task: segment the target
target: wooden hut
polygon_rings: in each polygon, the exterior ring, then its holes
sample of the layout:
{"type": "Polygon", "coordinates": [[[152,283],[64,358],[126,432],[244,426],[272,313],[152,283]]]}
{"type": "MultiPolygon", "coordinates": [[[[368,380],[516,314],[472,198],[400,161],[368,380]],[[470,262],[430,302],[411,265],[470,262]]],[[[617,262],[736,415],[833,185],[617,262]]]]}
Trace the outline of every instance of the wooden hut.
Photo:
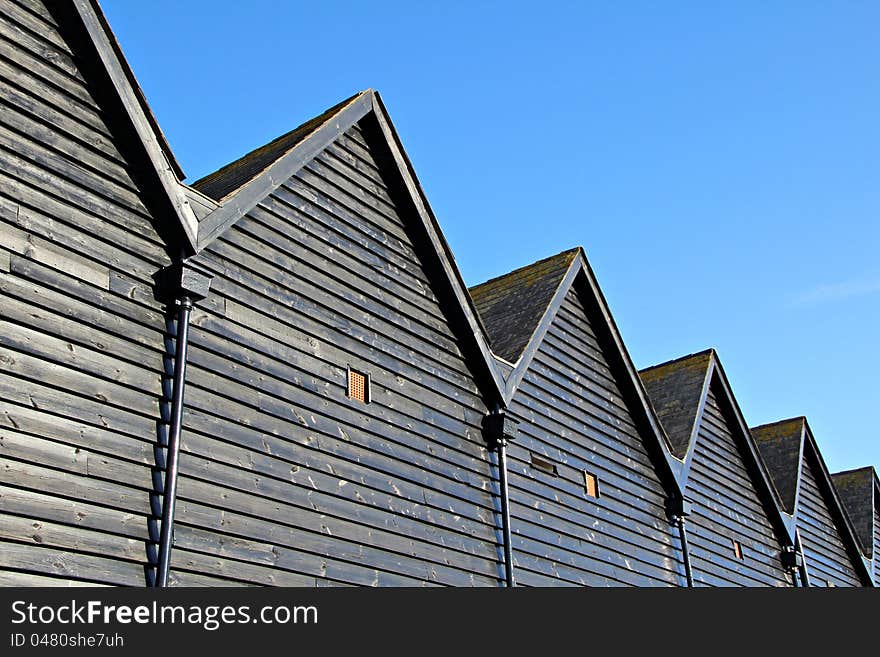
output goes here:
{"type": "Polygon", "coordinates": [[[839,497],[853,525],[863,556],[870,564],[875,587],[880,583],[880,481],[874,468],[869,466],[867,467],[832,474],[831,477],[839,497]]]}
{"type": "MultiPolygon", "coordinates": [[[[637,374],[582,249],[574,249],[468,290],[378,93],[366,90],[189,186],[95,0],[3,0],[0,20],[0,585],[394,585],[435,586],[586,585],[787,584],[779,556],[796,518],[816,582],[829,552],[841,560],[829,581],[854,585],[871,579],[812,439],[793,487],[806,489],[811,472],[827,514],[815,521],[795,493],[787,525],[714,353],[703,355],[668,379],[663,368],[637,374]],[[810,534],[808,528],[829,518],[831,532],[810,534]],[[685,527],[694,534],[691,560],[685,527]]],[[[839,482],[868,556],[863,490],[842,476],[839,482]]],[[[774,477],[784,502],[791,472],[774,477]]],[[[876,541],[876,476],[871,501],[876,541]]]]}
{"type": "MultiPolygon", "coordinates": [[[[6,584],[97,583],[143,585],[150,566],[151,522],[160,501],[155,494],[156,444],[161,439],[166,369],[166,308],[153,297],[153,275],[193,248],[197,223],[181,173],[96,5],[82,0],[46,3],[39,0],[10,0],[0,4],[0,328],[0,581],[6,584]]],[[[180,583],[201,584],[219,580],[191,577],[180,583]]]]}
{"type": "Polygon", "coordinates": [[[642,370],[640,374],[655,408],[668,433],[673,452],[680,465],[677,469],[680,485],[692,509],[686,520],[693,576],[696,586],[789,586],[793,584],[792,574],[783,561],[786,548],[793,543],[790,520],[780,513],[777,495],[768,476],[715,351],[709,350],[642,370]]]}
{"type": "Polygon", "coordinates": [[[823,587],[832,586],[872,586],[870,567],[862,556],[855,531],[842,505],[806,419],[799,417],[753,428],[752,432],[779,492],[783,507],[794,519],[796,531],[796,547],[803,560],[799,575],[802,585],[823,587]]]}
{"type": "Polygon", "coordinates": [[[171,523],[159,519],[176,505],[173,555],[164,574],[169,584],[398,584],[497,585],[503,578],[496,479],[483,435],[483,417],[502,402],[501,382],[465,287],[377,94],[366,91],[191,186],[186,186],[96,4],[20,0],[0,6],[0,158],[0,283],[4,297],[0,368],[2,489],[0,566],[5,583],[154,583],[154,565],[171,554],[171,523]]]}
{"type": "Polygon", "coordinates": [[[680,543],[668,516],[669,501],[679,497],[664,434],[646,399],[645,394],[582,249],[574,249],[470,288],[505,376],[508,413],[519,422],[518,438],[510,445],[510,508],[516,582],[528,585],[680,585],[686,583],[680,543]]]}

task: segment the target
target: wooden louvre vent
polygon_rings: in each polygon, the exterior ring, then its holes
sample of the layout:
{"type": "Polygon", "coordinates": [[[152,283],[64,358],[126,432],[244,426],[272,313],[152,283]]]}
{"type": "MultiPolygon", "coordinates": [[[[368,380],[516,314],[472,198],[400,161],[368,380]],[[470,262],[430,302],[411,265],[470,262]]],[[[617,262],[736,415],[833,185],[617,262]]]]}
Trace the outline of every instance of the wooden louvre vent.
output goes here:
{"type": "Polygon", "coordinates": [[[600,494],[598,477],[594,474],[584,470],[584,483],[586,495],[593,498],[599,498],[600,494]]]}
{"type": "Polygon", "coordinates": [[[357,401],[364,403],[369,403],[370,399],[369,382],[369,377],[364,373],[348,368],[348,396],[357,401]]]}
{"type": "Polygon", "coordinates": [[[744,556],[741,543],[733,539],[732,544],[733,542],[734,553],[737,559],[742,560],[744,559],[744,556]]]}

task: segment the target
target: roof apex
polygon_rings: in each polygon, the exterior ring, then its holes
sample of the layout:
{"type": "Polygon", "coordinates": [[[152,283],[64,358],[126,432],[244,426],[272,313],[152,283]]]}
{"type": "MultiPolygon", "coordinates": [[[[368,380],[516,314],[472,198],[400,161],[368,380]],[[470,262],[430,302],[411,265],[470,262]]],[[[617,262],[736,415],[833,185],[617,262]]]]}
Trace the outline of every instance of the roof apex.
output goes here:
{"type": "Polygon", "coordinates": [[[519,360],[529,343],[553,300],[561,283],[581,249],[577,247],[556,254],[469,288],[470,293],[482,321],[488,332],[493,353],[505,361],[513,364],[519,360]]]}

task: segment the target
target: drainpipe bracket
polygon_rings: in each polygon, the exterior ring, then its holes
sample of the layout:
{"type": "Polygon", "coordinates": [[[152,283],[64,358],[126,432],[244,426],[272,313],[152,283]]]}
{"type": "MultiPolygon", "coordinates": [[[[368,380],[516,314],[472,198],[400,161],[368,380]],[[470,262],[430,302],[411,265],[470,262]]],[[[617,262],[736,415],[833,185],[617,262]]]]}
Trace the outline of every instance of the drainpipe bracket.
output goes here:
{"type": "Polygon", "coordinates": [[[800,551],[796,550],[794,546],[786,546],[781,553],[781,558],[783,566],[790,569],[797,569],[803,567],[803,559],[800,551]]]}
{"type": "Polygon", "coordinates": [[[518,421],[513,419],[504,410],[496,410],[484,416],[483,427],[484,437],[492,450],[496,449],[516,439],[518,431],[518,421]]]}
{"type": "Polygon", "coordinates": [[[666,510],[669,517],[673,522],[683,520],[693,512],[693,505],[691,501],[680,497],[674,497],[667,499],[666,510]]]}
{"type": "Polygon", "coordinates": [[[187,297],[194,303],[207,297],[213,276],[186,261],[182,261],[171,265],[160,270],[154,275],[156,295],[157,299],[168,303],[187,297]]]}

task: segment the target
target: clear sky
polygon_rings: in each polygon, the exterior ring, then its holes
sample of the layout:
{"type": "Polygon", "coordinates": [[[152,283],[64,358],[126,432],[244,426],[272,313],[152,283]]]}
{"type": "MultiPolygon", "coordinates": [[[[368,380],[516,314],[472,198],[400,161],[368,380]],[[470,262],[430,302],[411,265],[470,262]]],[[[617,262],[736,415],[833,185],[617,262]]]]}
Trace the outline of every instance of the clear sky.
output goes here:
{"type": "Polygon", "coordinates": [[[585,247],[637,368],[711,347],[717,348],[746,419],[752,425],[806,414],[831,471],[880,463],[880,431],[874,421],[880,408],[880,57],[880,2],[657,2],[327,2],[103,0],[102,6],[190,182],[297,125],[357,91],[370,87],[380,91],[469,285],[579,244],[585,247]]]}

